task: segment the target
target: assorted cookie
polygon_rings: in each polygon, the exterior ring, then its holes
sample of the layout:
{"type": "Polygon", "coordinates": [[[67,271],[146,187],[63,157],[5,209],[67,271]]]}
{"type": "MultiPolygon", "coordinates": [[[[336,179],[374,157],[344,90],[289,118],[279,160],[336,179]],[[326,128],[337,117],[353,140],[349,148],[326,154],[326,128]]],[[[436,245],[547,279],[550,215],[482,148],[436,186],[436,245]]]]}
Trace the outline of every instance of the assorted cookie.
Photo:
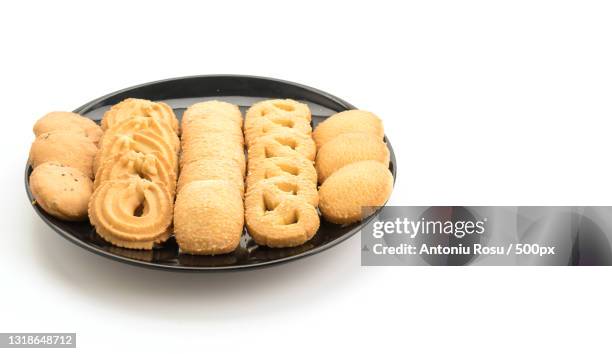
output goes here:
{"type": "Polygon", "coordinates": [[[357,222],[370,215],[387,201],[390,196],[393,186],[393,178],[389,170],[390,152],[384,140],[384,130],[381,120],[371,112],[357,110],[350,110],[335,114],[319,124],[313,132],[313,137],[319,149],[315,164],[318,175],[318,180],[321,185],[319,190],[320,202],[319,208],[323,217],[328,221],[337,224],[348,224],[357,222]]]}
{"type": "Polygon", "coordinates": [[[287,100],[270,100],[257,103],[247,111],[245,122],[245,134],[248,147],[248,164],[247,191],[245,199],[245,220],[248,232],[256,243],[270,247],[290,247],[300,245],[311,239],[316,233],[320,225],[317,209],[318,199],[316,182],[316,172],[312,166],[316,155],[316,145],[312,138],[310,125],[311,115],[307,106],[296,101],[287,100]]]}
{"type": "Polygon", "coordinates": [[[52,112],[39,119],[35,124],[33,130],[36,137],[30,148],[29,162],[33,169],[29,178],[30,188],[35,201],[43,210],[56,217],[63,220],[73,221],[87,219],[87,202],[93,191],[93,161],[98,149],[97,144],[102,134],[102,130],[95,123],[88,119],[72,112],[52,112]]]}
{"type": "Polygon", "coordinates": [[[138,99],[127,99],[110,108],[105,114],[102,120],[102,125],[105,131],[100,142],[100,148],[95,157],[93,169],[96,175],[94,192],[89,201],[89,217],[98,234],[107,241],[117,246],[138,249],[150,249],[166,240],[172,232],[173,209],[178,167],[179,137],[175,134],[178,130],[178,122],[171,108],[167,104],[138,99]]]}
{"type": "Polygon", "coordinates": [[[246,165],[242,129],[242,114],[237,106],[222,101],[208,101],[192,105],[184,113],[181,125],[182,135],[181,140],[182,148],[180,160],[181,171],[178,184],[178,192],[174,212],[174,230],[181,252],[191,254],[208,255],[225,254],[233,251],[238,247],[244,224],[244,209],[243,200],[246,165]]]}
{"type": "Polygon", "coordinates": [[[384,129],[381,121],[374,113],[358,110],[340,112],[321,122],[313,131],[311,113],[307,105],[290,99],[275,99],[258,102],[248,109],[244,121],[238,105],[213,100],[194,104],[185,111],[180,125],[171,107],[165,103],[129,98],[111,107],[104,115],[100,126],[91,120],[72,112],[51,112],[37,121],[33,130],[36,137],[30,149],[29,161],[33,169],[29,179],[31,191],[36,203],[45,211],[59,219],[72,221],[89,220],[101,237],[115,246],[131,249],[152,249],[174,235],[182,253],[197,255],[213,255],[231,253],[239,246],[244,227],[257,244],[270,247],[293,247],[305,244],[318,232],[321,214],[330,223],[347,224],[358,222],[386,203],[393,189],[393,177],[389,169],[390,152],[384,140],[384,129]]]}

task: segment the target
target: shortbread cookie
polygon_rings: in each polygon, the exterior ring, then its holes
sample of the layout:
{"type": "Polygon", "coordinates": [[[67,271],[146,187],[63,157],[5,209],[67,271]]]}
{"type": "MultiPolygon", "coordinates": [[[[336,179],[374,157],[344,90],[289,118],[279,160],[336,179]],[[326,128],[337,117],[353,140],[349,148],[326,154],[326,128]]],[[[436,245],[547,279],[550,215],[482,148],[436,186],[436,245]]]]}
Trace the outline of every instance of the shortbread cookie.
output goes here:
{"type": "Polygon", "coordinates": [[[315,207],[318,207],[318,195],[317,191],[310,182],[296,176],[290,175],[282,175],[262,180],[250,188],[250,192],[257,194],[261,192],[262,197],[265,201],[267,207],[272,209],[279,204],[285,199],[290,198],[298,198],[315,207]]]}
{"type": "Polygon", "coordinates": [[[218,158],[214,159],[203,159],[194,161],[185,165],[181,170],[177,186],[177,192],[180,192],[184,186],[194,181],[205,180],[225,180],[232,183],[239,191],[241,195],[244,195],[244,182],[241,168],[235,160],[228,159],[224,159],[222,155],[218,158]]]}
{"type": "Polygon", "coordinates": [[[41,164],[47,162],[56,162],[60,164],[78,169],[90,178],[93,178],[92,166],[94,157],[98,149],[94,143],[88,138],[81,134],[70,131],[60,131],[57,130],[39,135],[31,145],[29,160],[34,169],[41,164]]]}
{"type": "Polygon", "coordinates": [[[291,99],[273,99],[259,102],[250,107],[245,116],[245,127],[250,126],[255,121],[261,118],[286,117],[302,118],[309,122],[311,121],[311,113],[307,105],[291,99]]]}
{"type": "Polygon", "coordinates": [[[104,135],[104,139],[112,136],[129,134],[135,132],[150,131],[161,137],[169,143],[177,153],[180,149],[180,141],[174,130],[172,128],[165,120],[160,120],[150,116],[147,117],[143,116],[136,116],[118,123],[111,128],[107,129],[104,135]]]}
{"type": "Polygon", "coordinates": [[[341,224],[347,224],[359,221],[370,215],[379,207],[385,204],[391,194],[393,186],[393,178],[387,166],[377,161],[368,160],[352,163],[339,169],[326,179],[319,189],[319,208],[324,218],[332,223],[341,224]]]}
{"type": "Polygon", "coordinates": [[[248,231],[256,243],[270,247],[291,247],[303,244],[309,240],[315,235],[320,223],[316,207],[317,203],[316,190],[309,182],[294,176],[278,176],[270,179],[260,181],[255,186],[250,186],[245,199],[245,218],[248,231]]]}
{"type": "Polygon", "coordinates": [[[242,175],[245,176],[246,168],[245,156],[243,146],[234,140],[228,138],[227,134],[219,133],[208,133],[198,138],[187,142],[183,141],[180,163],[182,167],[191,162],[204,159],[216,159],[221,158],[233,160],[240,167],[242,175]]]}
{"type": "Polygon", "coordinates": [[[293,157],[273,157],[267,158],[257,161],[250,161],[248,170],[247,185],[253,186],[259,181],[277,176],[288,175],[299,177],[311,183],[316,189],[317,179],[317,174],[312,162],[312,161],[302,157],[295,156],[293,157]]]}
{"type": "Polygon", "coordinates": [[[128,248],[145,249],[150,249],[156,244],[162,242],[168,238],[172,221],[172,198],[164,185],[138,177],[131,177],[122,179],[110,180],[103,183],[95,190],[89,202],[89,217],[97,232],[102,238],[115,245],[128,248]]]}
{"type": "Polygon", "coordinates": [[[370,133],[382,140],[384,136],[384,131],[382,121],[374,114],[366,111],[358,110],[348,110],[333,115],[322,122],[315,128],[312,135],[319,150],[323,145],[337,136],[344,133],[357,132],[370,133]]]}
{"type": "Polygon", "coordinates": [[[278,132],[282,132],[287,130],[291,130],[309,136],[313,132],[309,121],[302,117],[282,116],[271,116],[269,117],[264,117],[257,119],[247,120],[245,123],[244,135],[245,133],[245,140],[248,146],[252,145],[257,139],[263,136],[278,132]]]}
{"type": "Polygon", "coordinates": [[[152,117],[160,121],[165,121],[178,135],[179,129],[179,123],[171,107],[162,102],[153,102],[145,99],[129,98],[114,105],[107,111],[105,113],[102,119],[101,125],[104,130],[111,128],[115,125],[134,117],[152,117]]]}
{"type": "Polygon", "coordinates": [[[212,118],[232,121],[236,126],[241,128],[243,124],[242,114],[237,106],[233,104],[215,100],[197,103],[189,107],[184,113],[182,119],[182,128],[186,128],[192,121],[197,120],[212,118]]]}
{"type": "Polygon", "coordinates": [[[314,142],[310,136],[291,131],[284,131],[277,133],[269,134],[258,139],[248,150],[249,159],[249,163],[257,162],[269,157],[289,157],[300,156],[312,161],[315,159],[316,151],[316,147],[314,142]]]}
{"type": "Polygon", "coordinates": [[[152,131],[145,130],[133,133],[108,136],[105,135],[101,144],[100,150],[96,156],[93,165],[94,172],[97,173],[97,170],[105,160],[116,155],[121,155],[130,151],[134,151],[149,154],[156,154],[159,158],[164,159],[166,164],[172,167],[174,172],[178,173],[178,160],[176,152],[166,140],[152,131]]]}
{"type": "Polygon", "coordinates": [[[376,160],[388,166],[390,157],[390,153],[385,143],[378,137],[368,133],[346,133],[338,136],[328,142],[319,149],[316,158],[315,164],[317,172],[319,183],[323,183],[332,173],[344,166],[358,161],[369,160],[376,160]]]}
{"type": "Polygon", "coordinates": [[[106,160],[98,170],[94,182],[95,189],[104,182],[108,180],[128,178],[135,176],[139,176],[147,180],[164,184],[173,197],[176,187],[176,176],[172,167],[163,159],[158,158],[158,154],[150,153],[146,154],[134,151],[129,151],[123,154],[116,155],[106,160]]]}
{"type": "Polygon", "coordinates": [[[229,253],[233,251],[238,247],[243,230],[244,220],[244,210],[243,201],[240,194],[235,186],[229,182],[221,180],[209,180],[205,181],[194,181],[184,186],[178,194],[174,212],[174,226],[175,236],[182,253],[210,255],[229,253]]]}
{"type": "Polygon", "coordinates": [[[29,178],[30,189],[38,205],[49,214],[61,219],[71,221],[77,221],[87,219],[87,207],[89,199],[93,191],[93,184],[90,178],[78,169],[66,166],[53,162],[47,162],[41,164],[33,170],[29,178]]]}
{"type": "Polygon", "coordinates": [[[204,135],[209,133],[218,134],[225,134],[230,140],[234,141],[239,145],[244,145],[244,138],[242,130],[234,121],[220,117],[214,116],[206,119],[194,119],[191,123],[183,125],[181,138],[183,142],[187,143],[193,140],[200,138],[204,135]]]}
{"type": "Polygon", "coordinates": [[[104,131],[93,121],[78,114],[71,112],[51,112],[39,119],[35,124],[33,128],[33,133],[37,136],[57,130],[64,131],[69,131],[84,135],[86,137],[91,140],[95,144],[97,145],[104,131]]]}

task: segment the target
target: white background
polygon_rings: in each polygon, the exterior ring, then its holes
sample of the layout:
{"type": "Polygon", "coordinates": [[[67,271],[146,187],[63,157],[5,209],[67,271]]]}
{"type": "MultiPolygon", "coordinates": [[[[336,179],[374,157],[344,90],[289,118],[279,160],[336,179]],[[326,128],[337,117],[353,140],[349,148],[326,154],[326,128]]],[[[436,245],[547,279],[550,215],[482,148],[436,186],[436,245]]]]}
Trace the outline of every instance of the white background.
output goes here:
{"type": "Polygon", "coordinates": [[[246,351],[296,353],[399,350],[413,352],[603,352],[609,345],[612,287],[610,268],[423,267],[361,268],[358,236],[323,254],[278,267],[234,274],[175,274],[130,267],[87,253],[57,236],[35,215],[24,193],[23,172],[35,120],[50,110],[70,110],[111,91],[157,79],[196,74],[229,73],[276,77],[317,87],[382,116],[400,168],[391,205],[609,205],[612,201],[611,179],[612,9],[606,1],[530,1],[478,1],[358,2],[203,2],[129,3],[107,1],[89,5],[59,1],[2,3],[0,10],[0,68],[2,184],[0,275],[0,332],[78,332],[78,352],[180,352],[192,349],[205,353],[246,351]]]}

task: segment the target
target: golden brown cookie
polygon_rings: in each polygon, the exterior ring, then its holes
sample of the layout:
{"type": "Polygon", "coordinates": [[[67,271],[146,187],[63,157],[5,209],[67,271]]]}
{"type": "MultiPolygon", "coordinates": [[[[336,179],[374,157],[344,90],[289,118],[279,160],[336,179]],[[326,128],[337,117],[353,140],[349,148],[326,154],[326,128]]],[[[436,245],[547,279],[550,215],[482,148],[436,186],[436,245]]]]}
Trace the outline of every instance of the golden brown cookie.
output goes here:
{"type": "Polygon", "coordinates": [[[253,186],[249,186],[245,200],[245,218],[248,231],[256,243],[270,247],[291,247],[303,244],[309,240],[315,235],[320,223],[318,214],[315,208],[318,202],[316,195],[317,191],[311,183],[295,176],[278,176],[266,180],[262,180],[253,186]]]}
{"type": "Polygon", "coordinates": [[[242,115],[237,105],[229,103],[215,100],[197,103],[189,107],[184,113],[182,119],[182,127],[186,128],[192,121],[197,120],[212,118],[226,120],[233,122],[236,126],[241,128],[243,123],[242,115]]]}
{"type": "Polygon", "coordinates": [[[164,241],[169,237],[172,220],[172,198],[164,185],[146,180],[139,177],[132,177],[116,180],[109,180],[101,184],[92,195],[89,202],[89,213],[90,221],[100,236],[112,244],[122,247],[140,249],[150,249],[156,244],[164,241]]]}
{"type": "Polygon", "coordinates": [[[368,133],[346,133],[340,135],[329,141],[318,150],[315,163],[319,183],[323,183],[332,173],[344,166],[358,161],[369,160],[376,160],[388,166],[390,157],[390,153],[385,143],[378,137],[368,133]]]}
{"type": "Polygon", "coordinates": [[[290,175],[299,177],[311,183],[316,187],[317,181],[317,174],[312,162],[309,160],[300,156],[296,156],[292,157],[273,157],[267,158],[257,161],[250,161],[249,166],[247,180],[247,185],[253,186],[261,180],[283,175],[290,175]]]}
{"type": "Polygon", "coordinates": [[[284,131],[279,133],[273,133],[260,138],[248,149],[249,163],[256,163],[266,158],[275,157],[291,157],[300,156],[312,161],[315,159],[316,151],[316,147],[314,142],[310,136],[291,131],[284,131]]]}
{"type": "Polygon", "coordinates": [[[146,154],[155,154],[158,158],[163,159],[165,164],[172,166],[174,173],[178,173],[178,160],[176,152],[168,142],[160,136],[149,130],[145,130],[133,133],[106,136],[102,139],[100,150],[96,156],[93,165],[94,172],[97,173],[97,170],[105,160],[117,155],[122,155],[130,151],[140,152],[146,154]]]}
{"type": "Polygon", "coordinates": [[[209,133],[218,134],[225,134],[230,140],[234,141],[239,145],[244,145],[244,138],[241,127],[237,125],[232,121],[221,117],[211,117],[206,119],[197,119],[188,124],[183,125],[181,138],[184,143],[188,143],[193,140],[198,139],[209,133]]]}
{"type": "Polygon", "coordinates": [[[347,224],[359,221],[364,217],[370,215],[379,207],[385,204],[391,194],[393,186],[393,178],[387,166],[377,161],[368,160],[352,163],[339,169],[326,179],[319,189],[319,208],[324,218],[332,223],[341,224],[347,224]]]}
{"type": "Polygon", "coordinates": [[[92,120],[72,112],[51,112],[39,119],[35,124],[33,128],[33,132],[37,137],[40,135],[57,130],[64,131],[70,131],[81,134],[90,139],[93,143],[97,145],[103,133],[102,129],[92,120]]]}
{"type": "Polygon", "coordinates": [[[90,178],[93,178],[92,166],[94,157],[98,149],[92,141],[83,135],[72,131],[56,131],[40,134],[31,145],[29,160],[34,168],[45,162],[56,162],[60,164],[78,169],[90,178]]]}
{"type": "Polygon", "coordinates": [[[242,145],[231,139],[226,134],[220,133],[205,133],[207,134],[187,142],[183,142],[180,162],[182,167],[191,162],[204,159],[216,159],[221,158],[233,160],[240,167],[243,177],[246,171],[246,166],[244,150],[242,145]]]}
{"type": "Polygon", "coordinates": [[[232,183],[239,191],[241,195],[244,195],[244,182],[241,167],[233,160],[220,157],[216,159],[203,159],[194,161],[185,165],[180,172],[177,188],[177,192],[180,192],[184,186],[194,181],[203,180],[225,180],[232,183]]]}
{"type": "Polygon", "coordinates": [[[384,131],[382,121],[374,114],[366,111],[358,110],[348,110],[333,115],[322,122],[315,128],[312,135],[319,150],[323,145],[337,136],[344,133],[357,132],[370,133],[382,140],[384,136],[384,131]]]}
{"type": "Polygon", "coordinates": [[[145,99],[129,98],[114,105],[107,111],[105,113],[102,119],[101,125],[104,130],[111,128],[115,125],[134,117],[152,117],[160,121],[166,122],[178,135],[179,129],[178,121],[171,107],[162,102],[153,102],[145,99]]]}
{"type": "Polygon", "coordinates": [[[257,139],[263,136],[278,132],[281,133],[287,130],[292,130],[305,135],[310,136],[312,131],[312,129],[309,121],[302,117],[282,116],[272,116],[268,117],[264,117],[257,119],[247,120],[245,123],[244,133],[246,142],[248,146],[252,145],[257,139]]]}
{"type": "Polygon", "coordinates": [[[211,255],[228,253],[233,251],[238,247],[243,230],[244,220],[244,210],[243,201],[240,194],[234,185],[229,182],[221,180],[209,180],[205,181],[194,181],[184,186],[178,194],[174,212],[174,229],[176,238],[182,253],[211,255]]]}
{"type": "Polygon", "coordinates": [[[98,188],[102,183],[108,180],[128,178],[135,176],[139,176],[147,180],[160,183],[166,186],[171,195],[174,196],[176,185],[176,176],[173,168],[163,159],[157,158],[158,154],[154,154],[150,153],[146,154],[130,150],[123,154],[114,156],[106,160],[98,170],[94,182],[94,188],[98,188]]]}
{"type": "Polygon", "coordinates": [[[121,135],[148,130],[158,135],[168,142],[177,153],[180,149],[180,140],[174,131],[166,121],[160,120],[153,117],[136,116],[129,119],[125,120],[116,124],[111,128],[107,129],[104,135],[105,140],[106,139],[111,136],[121,135]]]}
{"type": "Polygon", "coordinates": [[[270,100],[261,101],[251,106],[247,112],[245,118],[245,127],[250,125],[255,121],[261,118],[284,117],[302,118],[309,122],[311,121],[311,113],[307,105],[291,99],[274,99],[270,100]]]}
{"type": "Polygon", "coordinates": [[[83,220],[87,218],[87,207],[89,199],[93,191],[93,184],[90,178],[78,169],[66,166],[53,162],[47,162],[39,165],[34,169],[29,178],[30,189],[38,205],[48,213],[58,218],[65,220],[74,221],[83,220]]]}

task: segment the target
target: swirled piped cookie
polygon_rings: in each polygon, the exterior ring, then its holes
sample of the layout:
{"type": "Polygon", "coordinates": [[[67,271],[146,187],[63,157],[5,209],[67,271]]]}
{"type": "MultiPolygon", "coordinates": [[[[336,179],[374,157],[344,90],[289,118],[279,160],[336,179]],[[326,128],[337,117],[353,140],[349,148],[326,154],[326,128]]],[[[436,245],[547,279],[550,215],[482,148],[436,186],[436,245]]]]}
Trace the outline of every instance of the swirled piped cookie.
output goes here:
{"type": "Polygon", "coordinates": [[[159,158],[164,160],[166,165],[171,166],[174,172],[178,172],[177,154],[171,145],[164,139],[152,131],[146,130],[130,133],[108,136],[105,134],[102,141],[100,149],[93,162],[93,168],[96,173],[98,169],[105,160],[116,155],[122,155],[132,151],[148,154],[156,154],[159,158]]]}
{"type": "Polygon", "coordinates": [[[104,182],[108,180],[121,179],[127,178],[135,176],[139,176],[147,180],[163,184],[171,195],[174,196],[176,185],[176,176],[173,171],[173,169],[166,160],[159,158],[159,154],[153,153],[143,153],[130,150],[123,154],[116,155],[106,160],[98,170],[94,182],[94,187],[97,188],[104,182]]]}
{"type": "Polygon", "coordinates": [[[150,117],[166,123],[178,134],[179,130],[179,123],[171,107],[162,102],[153,102],[148,100],[133,98],[128,98],[112,106],[104,115],[101,123],[102,129],[106,130],[126,120],[136,117],[150,117]]]}
{"type": "Polygon", "coordinates": [[[127,248],[144,249],[151,249],[154,245],[165,241],[170,234],[172,219],[173,202],[170,194],[163,184],[150,181],[137,176],[132,176],[125,178],[105,181],[95,190],[89,201],[89,213],[90,221],[100,236],[112,244],[127,248]]]}
{"type": "Polygon", "coordinates": [[[174,131],[166,121],[161,120],[148,116],[134,116],[124,120],[114,125],[105,132],[104,137],[108,138],[109,137],[128,134],[136,132],[142,132],[147,131],[153,133],[169,143],[177,154],[180,149],[180,140],[174,131]]]}

